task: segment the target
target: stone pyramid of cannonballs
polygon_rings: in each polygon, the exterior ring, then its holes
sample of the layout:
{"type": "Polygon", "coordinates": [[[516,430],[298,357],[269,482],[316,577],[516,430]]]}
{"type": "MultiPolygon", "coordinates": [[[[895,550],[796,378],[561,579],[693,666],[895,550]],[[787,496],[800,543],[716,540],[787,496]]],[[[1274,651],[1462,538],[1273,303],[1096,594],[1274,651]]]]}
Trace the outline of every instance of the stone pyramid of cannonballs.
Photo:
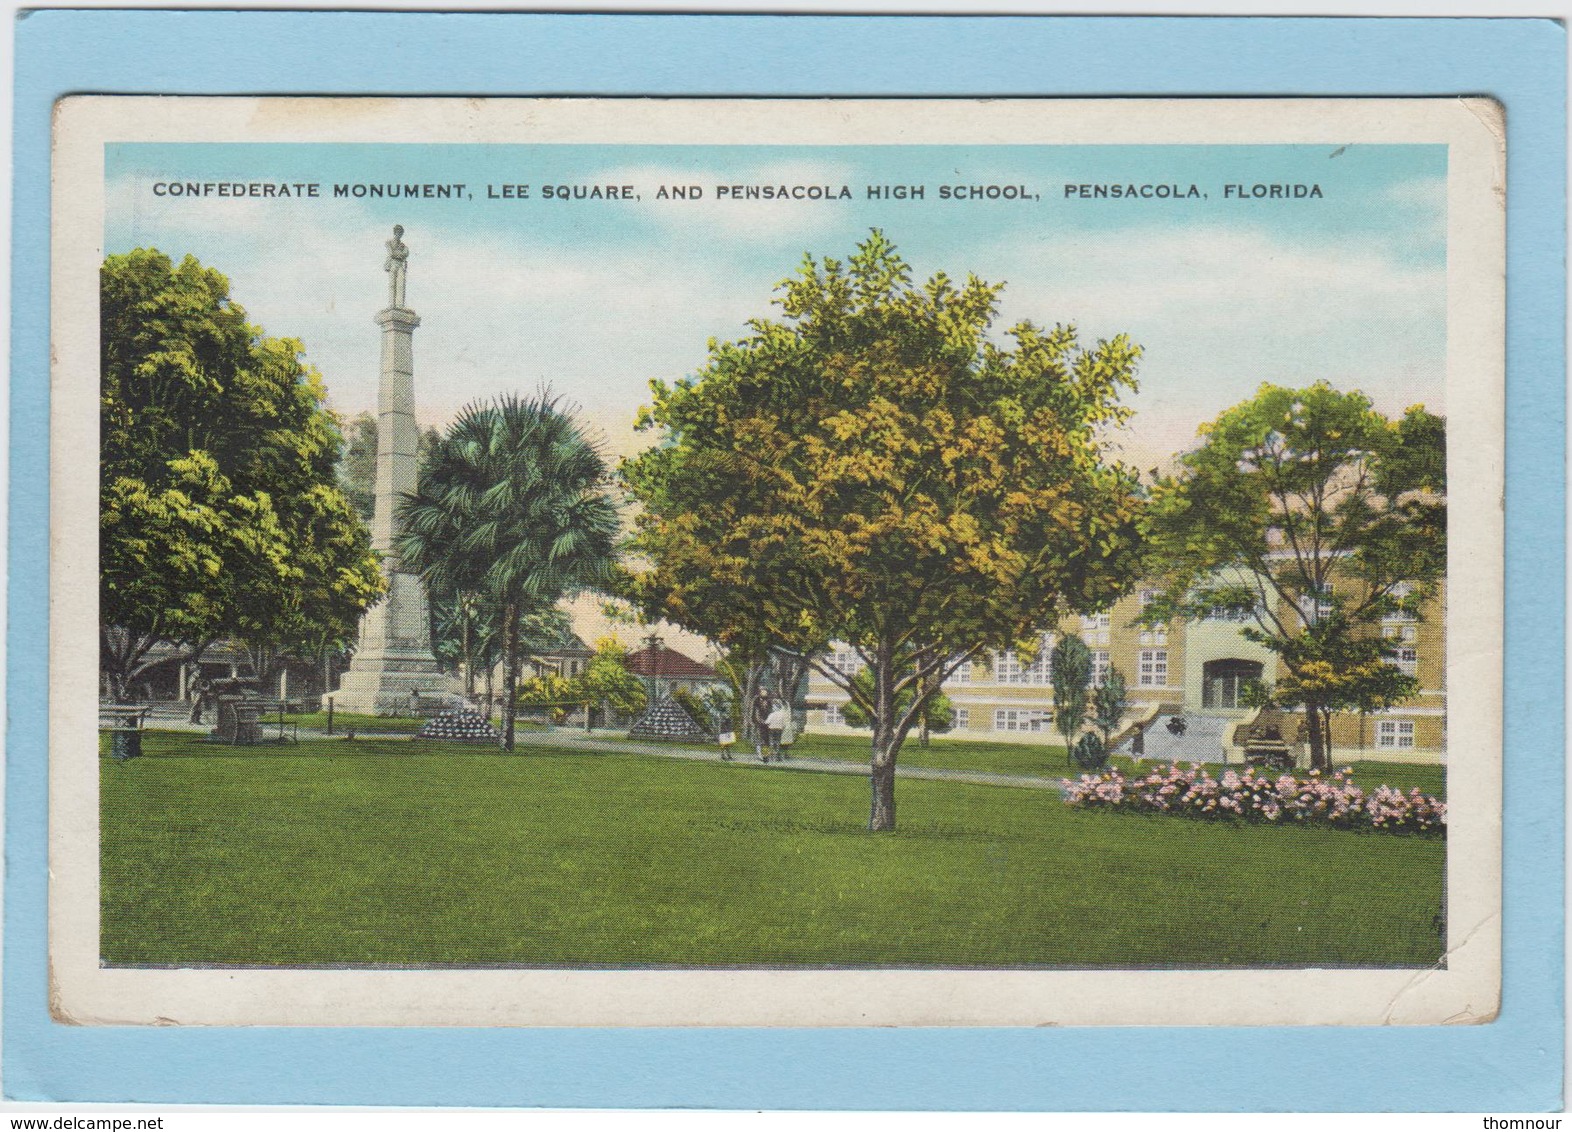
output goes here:
{"type": "Polygon", "coordinates": [[[445,711],[428,719],[417,733],[416,738],[466,742],[484,742],[495,743],[500,740],[500,735],[487,719],[476,710],[465,708],[458,708],[445,711]]]}
{"type": "Polygon", "coordinates": [[[706,741],[711,738],[710,730],[694,719],[684,707],[670,696],[665,696],[655,702],[635,723],[629,733],[630,738],[670,740],[706,741]]]}

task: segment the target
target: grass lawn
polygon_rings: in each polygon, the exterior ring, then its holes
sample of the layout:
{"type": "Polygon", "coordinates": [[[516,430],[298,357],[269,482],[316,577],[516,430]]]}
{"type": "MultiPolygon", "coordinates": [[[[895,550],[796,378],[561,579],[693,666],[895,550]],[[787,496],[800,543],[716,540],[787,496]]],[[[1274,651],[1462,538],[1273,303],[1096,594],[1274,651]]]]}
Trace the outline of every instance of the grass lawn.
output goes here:
{"type": "Polygon", "coordinates": [[[142,760],[101,762],[102,956],[109,965],[390,964],[1201,967],[1366,965],[1421,966],[1435,962],[1445,841],[1305,828],[1211,826],[1173,818],[1071,811],[1052,792],[910,780],[898,785],[900,830],[889,836],[864,832],[868,787],[861,778],[546,748],[505,756],[492,749],[391,740],[307,741],[290,748],[219,748],[179,733],[149,733],[142,760]]]}
{"type": "MultiPolygon", "coordinates": [[[[334,734],[342,734],[349,730],[360,732],[415,733],[425,722],[425,717],[380,716],[357,713],[335,711],[333,715],[334,734]]],[[[291,713],[284,716],[287,721],[297,723],[300,727],[321,730],[327,728],[328,714],[323,711],[308,713],[291,713]]]]}
{"type": "MultiPolygon", "coordinates": [[[[933,740],[928,748],[922,748],[914,734],[903,745],[898,756],[898,765],[948,768],[992,773],[1058,777],[1066,774],[1064,746],[1045,743],[1011,743],[976,740],[933,740]]],[[[791,746],[792,756],[829,758],[867,762],[870,756],[871,737],[806,733],[791,746]]]]}
{"type": "MultiPolygon", "coordinates": [[[[962,770],[1050,777],[1076,776],[1081,771],[1067,767],[1064,746],[1045,743],[1011,743],[970,740],[934,740],[926,750],[913,737],[904,744],[897,759],[900,766],[953,768],[962,770]]],[[[1350,764],[1354,772],[1354,782],[1367,790],[1379,785],[1392,785],[1407,791],[1416,786],[1426,793],[1445,799],[1445,768],[1368,760],[1350,764]]],[[[870,740],[860,736],[809,734],[801,736],[790,750],[798,757],[815,757],[867,762],[870,751],[870,740]]],[[[1127,774],[1133,769],[1131,759],[1117,755],[1112,764],[1127,774]]],[[[1210,773],[1219,776],[1226,768],[1219,764],[1210,764],[1210,773]]],[[[1145,761],[1141,769],[1149,769],[1159,764],[1145,761]]]]}

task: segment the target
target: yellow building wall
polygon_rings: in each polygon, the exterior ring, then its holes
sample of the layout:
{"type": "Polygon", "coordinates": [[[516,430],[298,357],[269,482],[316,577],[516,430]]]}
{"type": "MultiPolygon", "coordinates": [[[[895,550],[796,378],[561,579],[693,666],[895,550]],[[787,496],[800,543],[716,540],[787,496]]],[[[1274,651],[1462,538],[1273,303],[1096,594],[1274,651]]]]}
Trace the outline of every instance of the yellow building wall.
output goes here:
{"type": "MultiPolygon", "coordinates": [[[[1061,619],[1053,630],[1059,634],[1077,632],[1094,652],[1107,652],[1110,664],[1125,676],[1132,714],[1154,704],[1172,704],[1189,713],[1202,711],[1200,675],[1204,661],[1229,657],[1260,660],[1269,679],[1277,679],[1276,655],[1241,636],[1234,622],[1188,622],[1168,626],[1165,638],[1134,623],[1141,613],[1143,587],[1138,587],[1109,611],[1106,628],[1073,615],[1061,619]],[[1168,652],[1166,684],[1141,686],[1139,656],[1143,650],[1163,648],[1168,652]]],[[[1356,714],[1334,716],[1332,734],[1335,759],[1369,758],[1432,763],[1445,761],[1445,597],[1441,592],[1424,604],[1419,621],[1410,623],[1421,693],[1399,708],[1361,718],[1356,714]],[[1412,724],[1412,746],[1384,747],[1378,745],[1380,721],[1412,724]]],[[[993,655],[986,653],[956,673],[943,687],[953,705],[967,712],[966,724],[951,731],[949,737],[1047,743],[1061,741],[1050,723],[1041,732],[995,731],[994,714],[997,709],[1052,710],[1052,684],[1003,682],[996,678],[993,655]]],[[[846,696],[816,673],[810,678],[810,698],[816,702],[842,703],[846,696]]],[[[809,712],[809,724],[814,730],[857,732],[825,722],[823,710],[809,712]]],[[[1394,623],[1391,627],[1401,636],[1404,624],[1394,623]]]]}

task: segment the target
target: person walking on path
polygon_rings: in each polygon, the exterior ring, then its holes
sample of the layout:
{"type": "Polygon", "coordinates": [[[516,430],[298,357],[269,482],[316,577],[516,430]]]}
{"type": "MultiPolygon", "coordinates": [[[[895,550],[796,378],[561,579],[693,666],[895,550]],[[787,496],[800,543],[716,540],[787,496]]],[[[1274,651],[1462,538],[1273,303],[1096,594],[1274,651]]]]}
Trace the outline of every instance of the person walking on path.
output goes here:
{"type": "Polygon", "coordinates": [[[756,754],[761,762],[768,763],[770,750],[776,749],[778,732],[772,735],[769,723],[774,707],[771,696],[767,689],[760,686],[750,706],[750,722],[753,729],[756,754]]]}
{"type": "Polygon", "coordinates": [[[210,685],[204,678],[199,675],[191,682],[190,691],[192,706],[188,721],[192,724],[202,724],[204,703],[210,692],[210,685]]]}
{"type": "Polygon", "coordinates": [[[776,761],[784,761],[785,756],[783,744],[784,732],[791,722],[791,715],[789,706],[785,702],[772,708],[766,719],[771,754],[776,761]]]}

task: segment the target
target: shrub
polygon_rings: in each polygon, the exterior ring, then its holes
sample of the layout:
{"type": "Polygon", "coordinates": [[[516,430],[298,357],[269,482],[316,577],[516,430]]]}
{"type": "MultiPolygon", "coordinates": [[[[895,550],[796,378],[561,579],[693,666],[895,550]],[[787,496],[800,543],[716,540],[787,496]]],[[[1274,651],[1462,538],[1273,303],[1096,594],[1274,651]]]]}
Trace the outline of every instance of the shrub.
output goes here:
{"type": "Polygon", "coordinates": [[[1075,741],[1070,750],[1073,761],[1085,770],[1097,770],[1107,763],[1109,753],[1102,736],[1095,732],[1086,732],[1075,741]]]}
{"type": "Polygon", "coordinates": [[[1216,779],[1197,763],[1184,770],[1178,763],[1139,774],[1126,775],[1116,768],[1063,781],[1065,803],[1077,807],[1174,814],[1205,820],[1314,824],[1402,833],[1444,834],[1446,804],[1421,793],[1417,787],[1409,793],[1384,785],[1367,792],[1351,782],[1351,768],[1325,776],[1312,769],[1304,780],[1287,773],[1276,777],[1250,767],[1241,773],[1229,769],[1216,779]]]}

